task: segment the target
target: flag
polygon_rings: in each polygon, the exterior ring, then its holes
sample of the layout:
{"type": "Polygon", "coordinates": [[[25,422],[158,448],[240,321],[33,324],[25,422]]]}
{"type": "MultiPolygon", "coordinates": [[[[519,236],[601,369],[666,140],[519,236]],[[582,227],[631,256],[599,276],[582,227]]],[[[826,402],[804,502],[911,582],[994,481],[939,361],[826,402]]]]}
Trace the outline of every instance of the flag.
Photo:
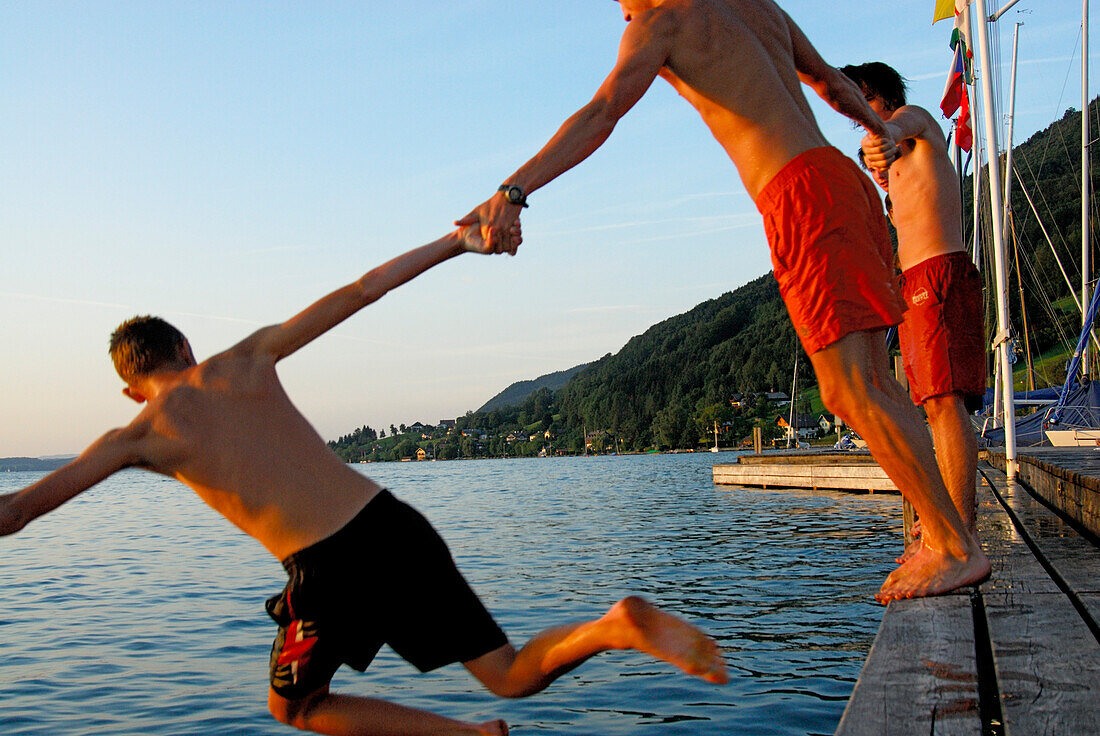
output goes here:
{"type": "Polygon", "coordinates": [[[970,109],[967,85],[973,84],[972,65],[972,54],[969,48],[969,12],[966,8],[970,0],[958,0],[955,4],[957,12],[949,46],[953,49],[953,58],[940,107],[945,117],[950,118],[958,111],[959,115],[956,121],[956,142],[960,149],[969,151],[973,142],[973,132],[970,126],[970,109]],[[960,3],[962,8],[957,8],[960,3]]]}
{"type": "Polygon", "coordinates": [[[969,152],[973,144],[973,132],[971,126],[971,121],[969,99],[966,85],[963,85],[960,106],[959,116],[956,122],[956,145],[962,150],[969,152]]]}
{"type": "Polygon", "coordinates": [[[972,0],[935,0],[933,24],[941,20],[954,17],[962,13],[969,5],[972,0]]]}
{"type": "Polygon", "coordinates": [[[936,0],[934,12],[933,24],[943,19],[954,17],[955,13],[955,4],[954,0],[936,0]]]}
{"type": "Polygon", "coordinates": [[[966,77],[965,52],[965,42],[960,42],[955,44],[954,56],[940,106],[944,116],[950,118],[959,108],[965,93],[966,77]]]}

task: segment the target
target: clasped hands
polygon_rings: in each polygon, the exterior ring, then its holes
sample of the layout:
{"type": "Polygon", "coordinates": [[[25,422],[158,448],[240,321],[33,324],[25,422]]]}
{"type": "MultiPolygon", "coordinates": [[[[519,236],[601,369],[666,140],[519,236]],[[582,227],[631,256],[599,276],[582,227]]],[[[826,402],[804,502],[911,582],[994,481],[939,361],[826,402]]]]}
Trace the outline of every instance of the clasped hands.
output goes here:
{"type": "Polygon", "coordinates": [[[901,151],[897,145],[895,136],[887,124],[881,134],[869,132],[862,138],[861,145],[864,161],[868,169],[874,172],[885,172],[895,160],[901,157],[901,151]]]}
{"type": "Polygon", "coordinates": [[[522,240],[519,215],[521,210],[520,206],[511,204],[499,191],[460,220],[456,220],[454,224],[460,227],[478,226],[481,245],[478,250],[483,253],[508,253],[514,256],[522,240]]]}

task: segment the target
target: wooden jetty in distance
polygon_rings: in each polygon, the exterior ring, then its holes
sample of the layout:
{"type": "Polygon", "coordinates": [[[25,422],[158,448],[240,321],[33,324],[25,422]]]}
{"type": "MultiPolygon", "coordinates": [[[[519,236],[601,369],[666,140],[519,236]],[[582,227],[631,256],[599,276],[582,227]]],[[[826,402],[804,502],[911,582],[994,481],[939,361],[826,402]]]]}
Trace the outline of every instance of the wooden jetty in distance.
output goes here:
{"type": "Polygon", "coordinates": [[[717,464],[713,467],[713,479],[716,484],[771,488],[806,488],[816,490],[839,490],[869,492],[899,492],[893,482],[865,450],[854,451],[823,449],[819,450],[777,451],[740,456],[737,463],[717,464]]]}
{"type": "MultiPolygon", "coordinates": [[[[1009,482],[1002,471],[987,462],[980,463],[977,494],[979,535],[993,568],[989,581],[950,595],[891,603],[886,609],[880,628],[835,736],[895,736],[899,734],[1030,736],[1034,734],[1100,734],[1100,587],[1100,550],[1095,532],[1075,517],[1088,520],[1100,487],[1100,453],[1096,450],[1019,450],[1019,480],[1009,482]],[[1046,498],[1068,499],[1064,510],[1046,498]]],[[[988,460],[1003,467],[1003,457],[992,453],[988,460]]]]}

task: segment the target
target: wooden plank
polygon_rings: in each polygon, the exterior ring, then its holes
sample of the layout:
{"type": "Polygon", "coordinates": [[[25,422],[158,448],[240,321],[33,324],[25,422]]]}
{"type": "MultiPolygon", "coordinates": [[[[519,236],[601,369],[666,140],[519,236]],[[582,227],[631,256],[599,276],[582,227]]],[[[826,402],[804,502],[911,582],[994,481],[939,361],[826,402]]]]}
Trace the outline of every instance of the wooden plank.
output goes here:
{"type": "Polygon", "coordinates": [[[1100,620],[1100,608],[1096,594],[1100,594],[1100,552],[1092,542],[1082,537],[1073,527],[1035,498],[1021,485],[1007,480],[1002,472],[983,466],[983,472],[989,477],[1043,560],[1063,581],[1084,608],[1094,627],[1100,620]]]}
{"type": "MultiPolygon", "coordinates": [[[[1020,537],[1007,514],[989,488],[980,485],[977,491],[977,519],[978,533],[983,549],[990,560],[992,571],[989,581],[982,585],[982,590],[1018,593],[1056,593],[1060,590],[1020,537]]],[[[991,479],[995,484],[998,478],[991,474],[991,479]]]]}
{"type": "MultiPolygon", "coordinates": [[[[1019,478],[1030,486],[1034,491],[1096,535],[1100,537],[1100,453],[1094,448],[1057,447],[1053,448],[1023,448],[1018,452],[1019,478]]],[[[988,452],[991,463],[1000,469],[1005,465],[1004,451],[988,452]]]]}
{"type": "Polygon", "coordinates": [[[738,463],[743,465],[752,464],[802,464],[823,465],[827,464],[846,465],[876,464],[870,453],[866,451],[838,451],[832,449],[790,452],[770,452],[757,455],[743,455],[738,458],[738,463]]]}
{"type": "Polygon", "coordinates": [[[714,465],[713,470],[714,483],[747,486],[753,486],[858,490],[896,491],[896,486],[877,465],[841,466],[828,466],[820,467],[806,464],[792,465],[774,463],[765,465],[756,464],[750,465],[714,465]]]}
{"type": "Polygon", "coordinates": [[[888,606],[877,636],[837,729],[836,736],[896,736],[900,734],[931,734],[935,736],[977,736],[982,732],[979,717],[972,611],[968,595],[956,594],[936,598],[896,601],[888,606]]]}
{"type": "Polygon", "coordinates": [[[1018,484],[1005,481],[1003,485],[997,482],[997,489],[1019,521],[1041,554],[1076,593],[1100,593],[1100,550],[1090,541],[1082,536],[1070,525],[1018,484]]]}
{"type": "Polygon", "coordinates": [[[1100,709],[1094,693],[1100,691],[1100,646],[1065,596],[1061,593],[1045,594],[983,591],[1006,736],[1029,736],[1097,733],[1100,709]]]}
{"type": "MultiPolygon", "coordinates": [[[[1100,686],[1100,645],[1076,608],[1043,567],[989,487],[981,487],[978,494],[978,534],[994,568],[990,580],[981,586],[1006,736],[1021,736],[1095,733],[1100,707],[1093,695],[1100,686]]],[[[983,471],[1011,509],[1029,510],[1026,491],[1009,483],[1003,474],[983,467],[983,471]]],[[[1050,512],[1039,504],[1034,521],[1042,520],[1037,511],[1050,512]]],[[[1024,531],[1031,534],[1027,524],[1022,524],[1024,531]]]]}

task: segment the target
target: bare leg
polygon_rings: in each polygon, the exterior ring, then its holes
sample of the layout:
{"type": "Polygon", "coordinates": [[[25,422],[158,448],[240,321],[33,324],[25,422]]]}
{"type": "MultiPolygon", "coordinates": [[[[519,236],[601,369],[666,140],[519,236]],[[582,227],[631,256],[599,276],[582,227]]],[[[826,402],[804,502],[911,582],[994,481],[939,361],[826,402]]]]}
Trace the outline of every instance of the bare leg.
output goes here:
{"type": "Polygon", "coordinates": [[[340,736],[506,736],[509,729],[503,720],[496,720],[478,724],[466,723],[428,712],[410,708],[378,699],[329,693],[327,687],[300,700],[291,701],[283,698],[273,691],[269,691],[269,709],[277,720],[300,729],[340,736]]]}
{"type": "Polygon", "coordinates": [[[638,650],[675,665],[687,673],[714,683],[725,683],[727,679],[724,662],[717,644],[697,628],[637,597],[629,597],[616,604],[599,620],[548,629],[538,634],[517,652],[511,645],[506,645],[477,659],[464,663],[468,670],[491,691],[504,697],[523,697],[543,690],[553,681],[599,652],[616,649],[638,650]]]}
{"type": "Polygon", "coordinates": [[[811,356],[825,404],[859,432],[880,465],[914,507],[922,520],[923,544],[918,552],[889,576],[876,598],[884,603],[896,599],[941,594],[981,580],[989,573],[989,564],[974,537],[968,533],[944,485],[932,451],[932,443],[916,410],[888,371],[883,330],[851,333],[811,356]]]}
{"type": "Polygon", "coordinates": [[[977,450],[977,439],[962,399],[954,394],[928,399],[924,404],[932,430],[938,466],[949,494],[966,527],[973,535],[976,531],[975,492],[977,450]]]}
{"type": "MultiPolygon", "coordinates": [[[[936,461],[948,492],[967,530],[977,538],[975,506],[975,492],[977,449],[977,439],[962,399],[954,394],[930,398],[924,404],[932,431],[936,461]]],[[[918,538],[897,561],[903,564],[919,551],[921,543],[919,538],[920,524],[919,518],[912,529],[918,538]]]]}

